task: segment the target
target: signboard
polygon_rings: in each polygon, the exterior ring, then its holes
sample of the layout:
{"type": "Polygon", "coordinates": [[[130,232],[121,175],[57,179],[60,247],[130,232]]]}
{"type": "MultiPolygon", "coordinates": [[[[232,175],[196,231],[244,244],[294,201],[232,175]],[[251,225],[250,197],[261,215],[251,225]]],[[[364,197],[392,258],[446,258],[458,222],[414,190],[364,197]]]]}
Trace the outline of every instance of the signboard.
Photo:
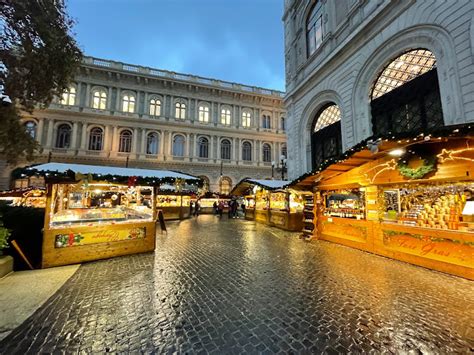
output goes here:
{"type": "Polygon", "coordinates": [[[60,248],[85,245],[129,240],[142,239],[146,237],[146,231],[145,227],[137,228],[139,227],[128,227],[121,229],[104,229],[92,231],[76,232],[72,229],[69,233],[63,233],[55,235],[55,247],[60,248]]]}

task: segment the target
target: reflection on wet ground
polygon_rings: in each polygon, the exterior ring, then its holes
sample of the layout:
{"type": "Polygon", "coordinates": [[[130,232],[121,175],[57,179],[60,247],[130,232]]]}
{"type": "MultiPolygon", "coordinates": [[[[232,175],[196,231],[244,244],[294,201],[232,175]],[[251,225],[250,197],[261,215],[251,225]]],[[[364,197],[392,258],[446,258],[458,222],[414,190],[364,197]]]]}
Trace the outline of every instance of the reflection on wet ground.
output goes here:
{"type": "Polygon", "coordinates": [[[158,235],[156,252],[84,264],[72,278],[39,310],[0,344],[1,353],[62,351],[71,352],[116,352],[145,351],[191,353],[204,352],[227,353],[322,352],[405,352],[410,350],[433,353],[474,352],[474,283],[469,281],[326,242],[303,242],[294,234],[247,221],[222,219],[212,216],[200,216],[196,219],[170,223],[168,234],[158,235]]]}

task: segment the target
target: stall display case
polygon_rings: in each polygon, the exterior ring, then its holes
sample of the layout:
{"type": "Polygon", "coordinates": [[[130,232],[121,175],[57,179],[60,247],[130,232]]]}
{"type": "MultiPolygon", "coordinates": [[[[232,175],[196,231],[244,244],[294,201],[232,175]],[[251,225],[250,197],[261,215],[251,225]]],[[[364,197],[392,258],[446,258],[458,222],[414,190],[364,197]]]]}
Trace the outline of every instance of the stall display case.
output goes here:
{"type": "Polygon", "coordinates": [[[261,189],[257,189],[255,193],[255,220],[263,223],[270,224],[270,214],[269,210],[270,204],[269,195],[270,193],[266,190],[261,189]]]}
{"type": "Polygon", "coordinates": [[[303,223],[304,221],[303,234],[306,238],[311,238],[315,232],[316,221],[314,220],[316,219],[314,195],[311,194],[304,195],[303,223]]]}
{"type": "Polygon", "coordinates": [[[463,183],[455,183],[442,184],[428,185],[430,184],[416,186],[410,185],[400,185],[388,188],[383,190],[380,203],[384,211],[383,221],[387,223],[397,223],[403,225],[449,230],[459,230],[465,232],[474,232],[474,224],[472,221],[471,212],[467,211],[466,206],[469,207],[469,203],[474,197],[474,183],[469,182],[463,183]]]}
{"type": "Polygon", "coordinates": [[[365,219],[365,189],[361,188],[359,189],[345,190],[327,191],[323,194],[325,202],[323,211],[323,215],[327,217],[352,218],[358,220],[365,219]]]}
{"type": "Polygon", "coordinates": [[[42,267],[62,265],[120,255],[153,250],[155,245],[154,237],[156,217],[154,195],[154,188],[147,186],[137,186],[129,187],[125,185],[102,183],[79,183],[49,184],[44,229],[42,267]]]}
{"type": "Polygon", "coordinates": [[[249,220],[253,220],[255,217],[255,197],[252,195],[247,195],[249,196],[245,196],[245,218],[249,220]]]}
{"type": "Polygon", "coordinates": [[[187,195],[173,194],[158,194],[156,197],[156,203],[157,209],[163,210],[163,215],[165,220],[171,220],[188,218],[190,215],[190,206],[191,196],[187,195]]]}

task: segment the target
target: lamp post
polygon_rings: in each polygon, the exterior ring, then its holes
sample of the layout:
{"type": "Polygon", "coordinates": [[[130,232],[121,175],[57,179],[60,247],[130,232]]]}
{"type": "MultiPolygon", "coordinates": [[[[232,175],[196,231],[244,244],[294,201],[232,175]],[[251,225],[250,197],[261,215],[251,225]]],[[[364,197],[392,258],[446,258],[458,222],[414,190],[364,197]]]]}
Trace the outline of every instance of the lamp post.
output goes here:
{"type": "Polygon", "coordinates": [[[284,180],[284,175],[287,170],[287,160],[285,156],[283,155],[280,156],[280,161],[278,162],[272,161],[271,166],[272,164],[272,180],[274,177],[274,173],[275,167],[277,172],[281,172],[281,180],[284,180]]]}

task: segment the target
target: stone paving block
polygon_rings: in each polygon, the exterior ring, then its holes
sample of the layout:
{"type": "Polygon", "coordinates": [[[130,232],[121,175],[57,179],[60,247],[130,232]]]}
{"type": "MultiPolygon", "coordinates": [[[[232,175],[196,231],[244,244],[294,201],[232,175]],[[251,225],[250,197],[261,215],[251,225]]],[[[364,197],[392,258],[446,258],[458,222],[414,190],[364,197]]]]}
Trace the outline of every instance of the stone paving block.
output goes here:
{"type": "Polygon", "coordinates": [[[196,219],[170,223],[167,235],[158,235],[156,252],[129,256],[83,264],[72,278],[34,314],[0,343],[0,354],[51,353],[151,353],[178,354],[305,353],[465,353],[474,352],[474,309],[474,283],[464,280],[326,242],[305,243],[294,233],[279,231],[248,221],[218,220],[212,216],[201,216],[196,219]]]}

